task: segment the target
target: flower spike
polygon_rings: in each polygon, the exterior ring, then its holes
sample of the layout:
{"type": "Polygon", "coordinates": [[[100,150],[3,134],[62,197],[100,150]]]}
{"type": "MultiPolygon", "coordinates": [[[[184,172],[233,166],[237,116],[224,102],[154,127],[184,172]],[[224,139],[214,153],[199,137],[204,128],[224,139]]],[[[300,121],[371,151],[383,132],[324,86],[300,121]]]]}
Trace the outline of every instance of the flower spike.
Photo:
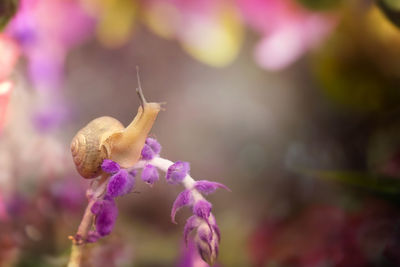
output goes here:
{"type": "Polygon", "coordinates": [[[217,257],[220,239],[220,232],[214,216],[211,212],[212,208],[212,204],[204,198],[202,194],[210,194],[215,192],[218,187],[230,191],[228,187],[220,183],[205,180],[195,181],[190,175],[190,166],[188,162],[180,161],[173,162],[160,157],[161,146],[156,139],[151,138],[147,138],[145,143],[141,152],[141,160],[134,165],[127,169],[123,168],[114,161],[107,159],[102,162],[103,176],[91,184],[92,188],[88,189],[87,195],[91,203],[89,211],[94,218],[94,229],[90,229],[85,235],[75,235],[74,242],[81,244],[85,242],[90,243],[95,242],[102,237],[110,234],[114,226],[118,213],[115,198],[122,196],[131,192],[135,185],[135,179],[138,169],[142,169],[141,174],[141,179],[150,186],[159,180],[159,175],[158,170],[165,172],[167,183],[174,185],[179,184],[183,185],[185,189],[179,194],[173,204],[171,211],[171,219],[173,223],[176,223],[175,217],[177,212],[182,208],[186,206],[191,208],[193,215],[187,219],[184,229],[183,236],[187,245],[190,233],[196,230],[194,240],[200,255],[204,261],[211,265],[214,263],[217,257]]]}

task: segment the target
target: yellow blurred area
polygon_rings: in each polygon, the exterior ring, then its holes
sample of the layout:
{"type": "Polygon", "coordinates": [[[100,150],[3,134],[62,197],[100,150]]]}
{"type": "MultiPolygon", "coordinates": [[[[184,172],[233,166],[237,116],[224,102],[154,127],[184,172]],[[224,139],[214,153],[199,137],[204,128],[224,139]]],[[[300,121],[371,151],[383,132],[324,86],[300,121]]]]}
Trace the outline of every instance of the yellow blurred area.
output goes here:
{"type": "Polygon", "coordinates": [[[171,39],[175,36],[178,26],[181,22],[179,15],[179,12],[176,7],[166,2],[159,1],[147,6],[144,10],[144,20],[146,24],[153,32],[162,37],[167,39],[171,39]]]}
{"type": "Polygon", "coordinates": [[[96,35],[101,44],[109,48],[117,48],[123,45],[130,40],[135,23],[137,11],[137,5],[136,1],[128,0],[95,0],[97,1],[89,0],[84,0],[89,12],[93,14],[98,18],[98,22],[96,30],[96,35]]]}
{"type": "Polygon", "coordinates": [[[241,47],[243,35],[243,29],[236,12],[232,8],[226,7],[215,20],[208,22],[213,25],[200,23],[196,25],[190,30],[188,32],[187,38],[184,38],[182,45],[185,50],[196,59],[211,66],[220,67],[226,66],[235,59],[241,47]]]}
{"type": "Polygon", "coordinates": [[[400,31],[384,15],[376,6],[372,6],[364,11],[359,11],[357,20],[354,20],[355,10],[349,9],[343,16],[341,24],[321,51],[317,54],[315,70],[321,83],[321,88],[330,99],[347,108],[363,112],[380,111],[390,109],[398,95],[397,85],[392,77],[400,77],[400,31]]]}
{"type": "Polygon", "coordinates": [[[366,29],[377,39],[376,41],[384,42],[388,44],[387,42],[398,42],[400,45],[400,32],[396,26],[386,18],[381,10],[375,6],[370,9],[366,18],[366,29]]]}
{"type": "Polygon", "coordinates": [[[217,8],[216,12],[214,12],[209,16],[193,16],[188,20],[175,6],[165,2],[160,1],[152,4],[146,9],[144,17],[145,22],[150,29],[159,36],[169,39],[177,37],[185,51],[189,53],[194,58],[208,65],[216,67],[222,67],[231,63],[236,57],[241,47],[243,36],[243,27],[237,11],[230,5],[224,4],[217,8]]]}

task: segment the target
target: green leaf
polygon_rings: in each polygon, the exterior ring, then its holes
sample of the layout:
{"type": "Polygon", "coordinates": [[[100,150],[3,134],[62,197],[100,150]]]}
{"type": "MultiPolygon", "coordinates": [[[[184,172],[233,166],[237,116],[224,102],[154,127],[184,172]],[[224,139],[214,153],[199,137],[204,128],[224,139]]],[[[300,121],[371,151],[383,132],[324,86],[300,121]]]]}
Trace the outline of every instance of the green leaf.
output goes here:
{"type": "Polygon", "coordinates": [[[335,8],[339,6],[342,1],[343,0],[297,0],[300,4],[309,9],[316,10],[326,10],[335,8]]]}
{"type": "Polygon", "coordinates": [[[385,15],[388,20],[398,27],[400,27],[400,1],[398,0],[395,1],[391,0],[378,0],[377,3],[378,6],[382,11],[385,15]]]}
{"type": "Polygon", "coordinates": [[[304,170],[299,172],[312,177],[321,179],[334,181],[342,183],[349,186],[354,187],[381,194],[395,196],[400,196],[400,179],[386,176],[382,175],[374,174],[364,172],[348,171],[336,171],[314,170],[304,170]]]}
{"type": "Polygon", "coordinates": [[[382,0],[386,5],[387,6],[392,9],[395,10],[400,11],[400,1],[398,0],[382,0]]]}
{"type": "Polygon", "coordinates": [[[17,11],[19,0],[0,0],[0,30],[3,30],[8,23],[17,11]]]}

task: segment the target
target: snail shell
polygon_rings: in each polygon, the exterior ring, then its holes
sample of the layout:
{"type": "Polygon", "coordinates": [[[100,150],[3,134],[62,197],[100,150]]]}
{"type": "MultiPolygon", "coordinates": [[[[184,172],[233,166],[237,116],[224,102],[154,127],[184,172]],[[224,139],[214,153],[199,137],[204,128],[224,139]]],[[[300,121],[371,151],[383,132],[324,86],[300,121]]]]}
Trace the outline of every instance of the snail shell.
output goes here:
{"type": "Polygon", "coordinates": [[[101,172],[101,164],[103,160],[110,157],[110,149],[105,142],[109,136],[117,132],[124,130],[124,126],[117,120],[111,117],[105,116],[93,120],[76,134],[71,143],[71,149],[73,160],[80,175],[85,178],[93,178],[98,176],[101,172]]]}
{"type": "Polygon", "coordinates": [[[104,159],[110,159],[118,163],[121,167],[126,168],[133,166],[140,158],[142,148],[143,148],[146,138],[150,131],[161,108],[160,103],[153,102],[149,103],[145,100],[139,81],[139,87],[137,91],[141,104],[136,115],[131,123],[126,128],[117,120],[111,117],[106,116],[95,119],[88,124],[76,134],[71,143],[71,149],[73,160],[80,175],[85,178],[94,178],[98,176],[102,173],[101,165],[104,159]]]}

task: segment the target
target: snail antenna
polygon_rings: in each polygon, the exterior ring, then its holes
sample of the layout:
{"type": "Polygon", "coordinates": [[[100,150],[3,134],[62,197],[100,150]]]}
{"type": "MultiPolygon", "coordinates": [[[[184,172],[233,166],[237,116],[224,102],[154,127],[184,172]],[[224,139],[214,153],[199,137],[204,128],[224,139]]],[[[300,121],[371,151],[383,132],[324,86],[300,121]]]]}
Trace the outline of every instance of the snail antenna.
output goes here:
{"type": "Polygon", "coordinates": [[[137,93],[142,106],[144,109],[144,106],[147,102],[145,98],[142,90],[140,78],[139,72],[139,68],[137,65],[136,68],[137,76],[138,88],[136,88],[136,91],[137,93]]]}

